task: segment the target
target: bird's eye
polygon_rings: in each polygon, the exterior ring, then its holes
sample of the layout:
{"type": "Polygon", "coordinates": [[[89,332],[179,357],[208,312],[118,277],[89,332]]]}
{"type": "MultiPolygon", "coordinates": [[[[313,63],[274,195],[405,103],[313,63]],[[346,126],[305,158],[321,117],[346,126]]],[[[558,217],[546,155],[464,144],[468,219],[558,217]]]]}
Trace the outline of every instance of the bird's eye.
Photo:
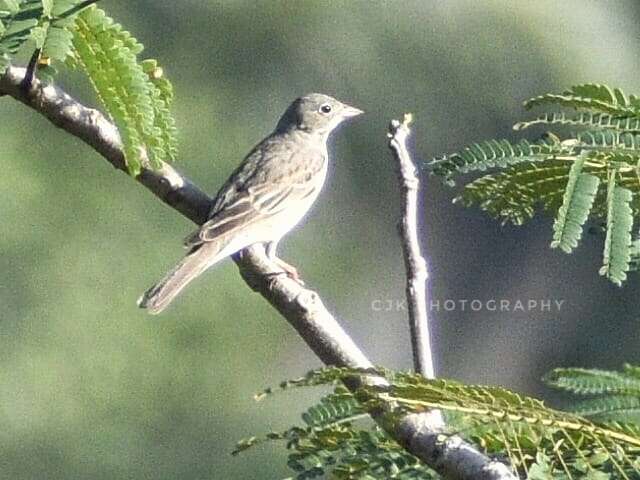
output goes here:
{"type": "Polygon", "coordinates": [[[326,114],[330,113],[332,109],[331,105],[327,104],[323,104],[320,108],[320,111],[325,114],[326,114]]]}

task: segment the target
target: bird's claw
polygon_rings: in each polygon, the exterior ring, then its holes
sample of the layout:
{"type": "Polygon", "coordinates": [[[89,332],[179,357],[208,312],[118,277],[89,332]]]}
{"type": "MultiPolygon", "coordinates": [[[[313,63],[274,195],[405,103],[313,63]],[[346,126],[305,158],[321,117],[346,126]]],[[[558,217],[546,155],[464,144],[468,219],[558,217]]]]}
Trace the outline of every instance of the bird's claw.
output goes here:
{"type": "Polygon", "coordinates": [[[274,258],[275,263],[284,271],[280,272],[274,272],[275,275],[280,275],[284,274],[301,285],[303,286],[304,284],[299,274],[297,269],[293,266],[282,260],[278,258],[274,258]]]}
{"type": "Polygon", "coordinates": [[[301,278],[296,268],[280,259],[276,259],[278,264],[284,271],[287,276],[301,285],[305,285],[301,278]]]}

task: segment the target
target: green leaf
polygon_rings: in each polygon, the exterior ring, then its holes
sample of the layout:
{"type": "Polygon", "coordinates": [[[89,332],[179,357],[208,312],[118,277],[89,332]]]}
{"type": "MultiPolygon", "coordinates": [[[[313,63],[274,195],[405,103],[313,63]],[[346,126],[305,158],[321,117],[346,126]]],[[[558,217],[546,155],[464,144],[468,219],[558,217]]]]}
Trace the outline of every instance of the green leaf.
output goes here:
{"type": "Polygon", "coordinates": [[[570,167],[567,162],[556,160],[545,160],[547,161],[521,164],[513,166],[498,173],[490,174],[473,181],[466,185],[461,195],[455,198],[454,202],[460,201],[466,206],[477,205],[492,216],[501,219],[503,223],[509,222],[519,226],[531,218],[535,213],[536,205],[540,205],[546,210],[556,210],[560,206],[567,181],[570,167]]]}
{"type": "Polygon", "coordinates": [[[603,422],[615,422],[640,424],[640,396],[629,396],[607,394],[600,397],[586,400],[579,402],[574,405],[573,410],[579,415],[603,422]]]}
{"type": "Polygon", "coordinates": [[[55,7],[52,12],[52,16],[57,20],[65,20],[73,17],[83,10],[89,8],[99,0],[55,0],[55,7]]]}
{"type": "Polygon", "coordinates": [[[617,186],[615,182],[616,171],[612,171],[609,177],[607,199],[608,210],[607,217],[607,226],[603,258],[603,265],[599,273],[606,277],[619,286],[627,279],[626,273],[629,269],[631,258],[631,231],[633,224],[633,214],[630,204],[633,197],[631,190],[617,186]]]}
{"type": "Polygon", "coordinates": [[[621,372],[593,369],[571,368],[558,368],[548,373],[544,378],[546,384],[559,389],[571,392],[578,395],[622,394],[640,396],[640,378],[634,376],[625,370],[625,372],[621,372]]]}
{"type": "Polygon", "coordinates": [[[4,7],[0,6],[0,21],[2,25],[0,40],[0,75],[4,74],[12,58],[26,41],[30,39],[31,34],[33,30],[38,24],[43,15],[43,8],[41,0],[26,0],[16,5],[16,2],[5,2],[4,7]]]}
{"type": "Polygon", "coordinates": [[[434,159],[425,166],[433,173],[442,177],[450,183],[454,174],[464,174],[476,171],[484,171],[495,168],[505,168],[516,164],[543,161],[557,155],[564,154],[568,155],[573,152],[573,148],[554,141],[540,141],[533,144],[525,140],[513,144],[505,140],[494,140],[486,142],[478,143],[464,149],[460,152],[434,159]]]}
{"type": "Polygon", "coordinates": [[[43,12],[43,16],[48,18],[52,18],[51,17],[53,13],[54,1],[56,0],[42,0],[43,12]]]}
{"type": "Polygon", "coordinates": [[[578,244],[582,234],[584,224],[589,216],[600,182],[599,178],[582,172],[585,160],[582,156],[574,162],[569,173],[569,178],[563,198],[563,202],[557,214],[553,227],[554,233],[551,248],[560,248],[567,253],[571,252],[578,244]]]}
{"type": "Polygon", "coordinates": [[[20,0],[0,0],[0,15],[7,15],[14,14],[20,10],[20,0]]]}
{"type": "Polygon", "coordinates": [[[536,106],[549,105],[553,105],[578,109],[586,109],[596,113],[602,113],[609,114],[621,117],[628,117],[637,115],[637,99],[633,96],[628,98],[620,89],[613,89],[605,85],[595,84],[585,84],[575,86],[561,94],[547,94],[532,98],[524,102],[525,108],[532,108],[536,106]]]}
{"type": "MultiPolygon", "coordinates": [[[[544,376],[544,381],[550,386],[570,393],[576,396],[589,398],[574,403],[571,408],[573,412],[600,423],[625,425],[625,428],[636,431],[640,423],[640,367],[625,364],[622,372],[592,369],[580,369],[576,368],[562,369],[556,369],[544,376]]],[[[601,452],[594,452],[589,459],[589,463],[594,466],[600,465],[607,456],[601,452]]]]}
{"type": "Polygon", "coordinates": [[[608,480],[612,478],[610,474],[605,472],[599,471],[591,470],[589,471],[588,471],[585,477],[584,476],[585,480],[608,480]]]}
{"type": "Polygon", "coordinates": [[[175,122],[170,110],[173,99],[173,88],[171,84],[164,75],[163,70],[154,59],[147,59],[140,64],[148,77],[154,88],[151,94],[154,112],[154,124],[157,134],[156,138],[158,150],[164,152],[160,157],[165,157],[170,160],[175,160],[178,146],[177,133],[175,122]]]}
{"type": "Polygon", "coordinates": [[[537,125],[564,125],[584,127],[592,129],[594,128],[601,129],[618,130],[622,132],[640,132],[640,118],[636,117],[630,117],[622,118],[606,114],[587,112],[572,115],[568,115],[563,112],[553,112],[551,113],[546,113],[532,120],[519,122],[514,125],[514,130],[519,131],[537,125]]]}
{"type": "Polygon", "coordinates": [[[70,26],[63,25],[59,22],[55,22],[48,27],[46,38],[43,45],[42,57],[50,60],[63,62],[73,51],[72,40],[73,42],[73,33],[70,26]]]}
{"type": "Polygon", "coordinates": [[[630,246],[630,256],[629,271],[636,271],[640,270],[640,239],[634,239],[630,246]]]}

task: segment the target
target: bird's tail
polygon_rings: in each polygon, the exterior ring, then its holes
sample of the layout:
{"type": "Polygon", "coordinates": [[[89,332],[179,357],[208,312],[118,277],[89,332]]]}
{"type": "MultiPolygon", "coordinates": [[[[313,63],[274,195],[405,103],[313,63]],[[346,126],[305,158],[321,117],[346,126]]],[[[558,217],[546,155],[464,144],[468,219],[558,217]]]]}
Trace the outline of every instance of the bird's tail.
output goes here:
{"type": "Polygon", "coordinates": [[[195,278],[223,257],[221,250],[224,243],[215,241],[205,243],[196,250],[186,255],[184,259],[159,282],[144,293],[138,300],[138,307],[147,309],[152,314],[157,314],[163,311],[182,290],[195,278]]]}

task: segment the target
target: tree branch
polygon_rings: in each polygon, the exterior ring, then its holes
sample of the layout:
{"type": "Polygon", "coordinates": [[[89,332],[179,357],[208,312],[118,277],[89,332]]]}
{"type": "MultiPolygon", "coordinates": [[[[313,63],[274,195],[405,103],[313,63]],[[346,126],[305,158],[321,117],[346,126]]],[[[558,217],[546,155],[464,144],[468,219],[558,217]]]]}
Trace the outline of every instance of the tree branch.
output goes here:
{"type": "MultiPolygon", "coordinates": [[[[252,246],[235,259],[245,280],[280,312],[324,363],[331,365],[367,368],[372,365],[323,304],[318,295],[285,276],[273,276],[272,272],[280,270],[268,259],[262,247],[252,246]]],[[[91,146],[116,168],[127,172],[120,137],[116,127],[99,112],[84,106],[56,86],[45,86],[35,77],[28,91],[21,91],[20,86],[26,72],[24,68],[10,66],[0,80],[0,94],[7,94],[42,114],[54,124],[91,146]]],[[[516,479],[504,464],[489,459],[456,436],[448,437],[434,432],[428,428],[428,415],[413,414],[405,417],[391,434],[409,451],[446,478],[455,479],[516,479]]],[[[200,225],[206,218],[212,199],[168,165],[164,165],[160,170],[154,171],[144,168],[136,179],[164,202],[200,225]]]]}
{"type": "Polygon", "coordinates": [[[405,114],[403,123],[393,119],[389,128],[389,146],[396,162],[403,207],[402,217],[398,224],[398,229],[402,242],[402,246],[407,277],[406,294],[407,298],[414,367],[415,371],[427,378],[435,378],[433,355],[430,341],[429,322],[427,311],[427,287],[426,283],[428,276],[426,262],[421,253],[417,225],[418,207],[419,180],[416,174],[416,169],[406,146],[407,139],[410,133],[409,125],[412,120],[411,114],[405,114]]]}

